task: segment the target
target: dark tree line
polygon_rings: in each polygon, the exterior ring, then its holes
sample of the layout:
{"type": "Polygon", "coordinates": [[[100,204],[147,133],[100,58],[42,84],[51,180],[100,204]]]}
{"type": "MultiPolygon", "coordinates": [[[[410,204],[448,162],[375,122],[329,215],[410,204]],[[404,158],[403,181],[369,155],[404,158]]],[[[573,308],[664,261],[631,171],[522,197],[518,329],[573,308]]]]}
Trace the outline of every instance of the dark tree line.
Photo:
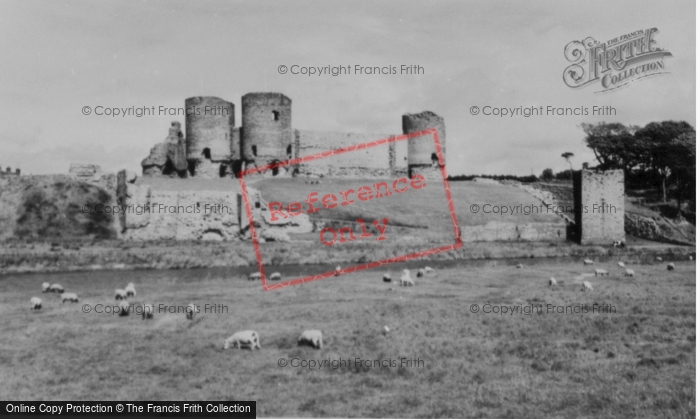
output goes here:
{"type": "Polygon", "coordinates": [[[626,126],[622,124],[601,122],[594,124],[582,124],[581,127],[586,135],[584,142],[593,151],[601,169],[620,169],[624,170],[627,186],[638,188],[651,188],[660,190],[665,203],[670,185],[674,185],[679,213],[684,200],[691,203],[694,211],[695,169],[695,129],[686,121],[665,121],[661,122],[652,122],[643,127],[635,126],[626,126]]]}
{"type": "Polygon", "coordinates": [[[448,181],[471,181],[475,178],[486,178],[500,181],[505,180],[510,180],[517,181],[525,183],[529,183],[536,182],[539,180],[537,176],[533,175],[526,176],[504,175],[466,175],[448,176],[448,181]]]}

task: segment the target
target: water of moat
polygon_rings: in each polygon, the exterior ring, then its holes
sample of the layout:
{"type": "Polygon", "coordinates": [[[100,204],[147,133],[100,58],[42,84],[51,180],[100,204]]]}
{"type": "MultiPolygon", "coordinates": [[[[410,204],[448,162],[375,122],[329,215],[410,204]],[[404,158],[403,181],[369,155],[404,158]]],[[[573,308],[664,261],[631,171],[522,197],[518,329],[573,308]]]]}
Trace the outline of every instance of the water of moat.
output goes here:
{"type": "MultiPolygon", "coordinates": [[[[115,285],[124,282],[137,282],[162,279],[173,280],[177,282],[195,282],[200,280],[225,278],[238,279],[246,278],[250,273],[258,271],[257,266],[245,267],[220,267],[189,269],[157,269],[115,270],[8,274],[0,275],[0,281],[18,279],[42,282],[59,282],[64,278],[91,280],[97,277],[110,283],[113,278],[115,285]]],[[[446,268],[462,268],[466,269],[480,267],[514,266],[520,263],[526,266],[549,265],[581,263],[583,256],[566,256],[563,257],[483,259],[433,261],[419,260],[395,263],[366,270],[364,273],[368,275],[381,275],[387,271],[397,278],[403,269],[415,270],[427,266],[437,269],[446,268]]],[[[265,266],[265,273],[268,277],[275,272],[281,273],[283,280],[292,279],[333,271],[338,264],[324,264],[322,265],[289,265],[265,266]]],[[[620,260],[641,264],[659,263],[654,254],[616,256],[599,255],[587,257],[599,263],[616,262],[620,260]]],[[[663,255],[665,263],[675,260],[688,260],[686,256],[663,255]]],[[[359,264],[342,264],[343,269],[359,264]]]]}

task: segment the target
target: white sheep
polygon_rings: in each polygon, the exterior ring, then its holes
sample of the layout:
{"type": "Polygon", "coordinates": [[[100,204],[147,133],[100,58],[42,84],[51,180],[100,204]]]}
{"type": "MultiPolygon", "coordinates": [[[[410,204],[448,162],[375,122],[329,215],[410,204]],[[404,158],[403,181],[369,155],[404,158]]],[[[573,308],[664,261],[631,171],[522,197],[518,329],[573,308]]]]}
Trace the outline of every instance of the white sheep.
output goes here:
{"type": "Polygon", "coordinates": [[[382,333],[385,335],[386,335],[390,332],[390,328],[386,325],[384,325],[382,329],[382,333]]]}
{"type": "Polygon", "coordinates": [[[281,280],[282,276],[281,275],[279,272],[276,272],[270,275],[270,280],[281,280]]]}
{"type": "Polygon", "coordinates": [[[143,307],[142,316],[142,320],[151,319],[153,319],[153,317],[155,310],[155,305],[153,304],[144,304],[143,307]]]}
{"type": "Polygon", "coordinates": [[[675,266],[674,263],[669,263],[667,266],[667,270],[670,271],[671,271],[675,270],[675,266]]]}
{"type": "Polygon", "coordinates": [[[228,349],[232,347],[236,348],[243,349],[244,347],[252,350],[256,348],[261,349],[259,341],[259,337],[257,332],[249,330],[246,331],[236,332],[228,338],[224,340],[223,349],[228,349]]]}
{"type": "Polygon", "coordinates": [[[588,281],[584,281],[582,285],[582,289],[584,292],[588,291],[592,291],[593,288],[591,283],[588,281]]]}
{"type": "Polygon", "coordinates": [[[50,283],[46,282],[45,281],[42,285],[42,292],[44,292],[45,293],[50,291],[50,283]]]}
{"type": "Polygon", "coordinates": [[[122,300],[119,304],[119,316],[128,316],[130,311],[130,304],[126,301],[122,300]]]}
{"type": "Polygon", "coordinates": [[[259,280],[261,279],[261,275],[260,272],[253,272],[255,273],[251,273],[248,277],[248,280],[251,281],[259,280]]]}
{"type": "Polygon", "coordinates": [[[549,282],[549,286],[551,287],[555,287],[557,285],[557,281],[554,277],[550,277],[549,282]]]}
{"type": "Polygon", "coordinates": [[[124,289],[124,290],[126,293],[127,297],[134,297],[136,294],[135,286],[134,283],[129,283],[124,289]]]}
{"type": "Polygon", "coordinates": [[[115,300],[123,300],[127,299],[128,295],[127,296],[127,291],[123,289],[116,289],[115,292],[115,300]]]}
{"type": "Polygon", "coordinates": [[[691,254],[689,257],[690,262],[691,261],[693,261],[693,257],[691,254]]]}
{"type": "Polygon", "coordinates": [[[595,269],[595,276],[598,276],[609,275],[609,272],[607,270],[601,269],[595,269]]]}
{"type": "Polygon", "coordinates": [[[656,260],[660,262],[663,261],[663,258],[659,257],[656,257],[656,260]]]}
{"type": "Polygon", "coordinates": [[[634,275],[634,271],[631,269],[626,269],[625,272],[624,276],[627,277],[633,277],[634,275]]]}
{"type": "Polygon", "coordinates": [[[195,304],[193,302],[186,307],[186,319],[189,320],[193,320],[195,312],[197,311],[197,308],[195,304]]]}
{"type": "Polygon", "coordinates": [[[423,277],[425,274],[425,270],[421,268],[417,272],[417,277],[423,277]]]}
{"type": "Polygon", "coordinates": [[[426,274],[430,274],[434,273],[434,269],[432,267],[426,266],[424,269],[426,274]]]}
{"type": "Polygon", "coordinates": [[[67,301],[75,303],[79,302],[79,299],[77,294],[75,293],[63,293],[62,296],[62,303],[64,303],[67,301]]]}
{"type": "Polygon", "coordinates": [[[415,284],[411,277],[410,276],[410,272],[408,269],[404,269],[404,273],[400,279],[400,285],[403,286],[414,286],[415,284]]]}
{"type": "Polygon", "coordinates": [[[342,268],[339,266],[338,265],[335,269],[334,274],[334,276],[339,276],[341,274],[342,268]]]}
{"type": "Polygon", "coordinates": [[[64,291],[63,287],[59,284],[57,283],[53,284],[49,287],[49,292],[61,293],[65,292],[64,291]]]}
{"type": "Polygon", "coordinates": [[[36,297],[32,297],[30,300],[30,306],[32,311],[36,310],[40,310],[42,307],[42,301],[40,298],[36,297]]]}
{"type": "Polygon", "coordinates": [[[523,267],[524,266],[520,263],[519,262],[516,266],[516,269],[522,269],[523,267]]]}
{"type": "Polygon", "coordinates": [[[594,261],[590,259],[584,259],[583,261],[584,265],[593,265],[594,263],[594,261]]]}
{"type": "Polygon", "coordinates": [[[616,264],[621,268],[625,268],[625,264],[621,261],[620,261],[616,264]]]}
{"type": "Polygon", "coordinates": [[[323,343],[322,332],[318,330],[306,330],[301,335],[298,340],[298,346],[306,345],[310,346],[316,349],[323,349],[323,343]]]}
{"type": "Polygon", "coordinates": [[[392,278],[390,274],[389,273],[385,273],[383,276],[383,282],[392,282],[392,278]]]}

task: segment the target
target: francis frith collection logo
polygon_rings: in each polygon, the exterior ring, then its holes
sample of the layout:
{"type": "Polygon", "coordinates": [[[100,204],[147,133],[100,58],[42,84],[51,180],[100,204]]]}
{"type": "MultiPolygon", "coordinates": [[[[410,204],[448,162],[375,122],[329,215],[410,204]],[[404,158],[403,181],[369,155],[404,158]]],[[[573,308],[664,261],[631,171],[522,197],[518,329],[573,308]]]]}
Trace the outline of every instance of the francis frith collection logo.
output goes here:
{"type": "Polygon", "coordinates": [[[566,85],[572,88],[579,88],[597,83],[603,88],[595,93],[612,91],[628,85],[634,81],[651,76],[663,74],[668,74],[664,60],[667,56],[672,57],[671,53],[655,46],[654,34],[658,32],[657,27],[644,30],[640,30],[614,38],[606,42],[599,42],[590,36],[581,41],[573,41],[566,45],[564,52],[566,58],[571,64],[564,71],[563,78],[566,85]]]}

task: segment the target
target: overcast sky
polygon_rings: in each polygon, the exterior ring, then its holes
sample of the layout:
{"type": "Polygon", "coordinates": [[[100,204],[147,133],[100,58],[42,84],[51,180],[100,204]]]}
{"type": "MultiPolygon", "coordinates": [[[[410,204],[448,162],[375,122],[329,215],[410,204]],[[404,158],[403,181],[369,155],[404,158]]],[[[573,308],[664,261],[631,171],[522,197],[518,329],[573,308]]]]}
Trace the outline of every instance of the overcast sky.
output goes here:
{"type": "Polygon", "coordinates": [[[594,158],[585,146],[579,123],[605,121],[639,125],[667,119],[685,120],[695,126],[695,1],[467,1],[416,2],[382,1],[189,1],[0,1],[0,89],[0,144],[0,165],[18,167],[30,174],[66,173],[71,162],[96,163],[108,172],[126,168],[141,173],[140,163],[155,143],[165,140],[171,119],[184,122],[184,117],[159,116],[115,118],[81,114],[82,106],[131,107],[183,107],[185,98],[193,96],[217,96],[236,104],[236,123],[240,126],[240,97],[248,92],[271,91],[284,93],[293,100],[293,128],[330,131],[392,134],[401,133],[401,114],[431,110],[444,117],[446,124],[449,174],[539,174],[546,166],[558,171],[569,168],[560,154],[573,151],[575,166],[594,158]],[[603,42],[629,32],[657,27],[656,45],[674,54],[665,59],[668,75],[645,78],[615,92],[595,94],[600,85],[574,90],[565,85],[561,76],[567,65],[563,48],[571,41],[591,37],[603,42]],[[500,107],[541,106],[570,107],[614,106],[618,116],[573,116],[502,118],[470,114],[470,106],[500,107]],[[304,76],[278,73],[278,65],[299,66],[351,65],[374,66],[421,65],[425,75],[304,76]]]}

